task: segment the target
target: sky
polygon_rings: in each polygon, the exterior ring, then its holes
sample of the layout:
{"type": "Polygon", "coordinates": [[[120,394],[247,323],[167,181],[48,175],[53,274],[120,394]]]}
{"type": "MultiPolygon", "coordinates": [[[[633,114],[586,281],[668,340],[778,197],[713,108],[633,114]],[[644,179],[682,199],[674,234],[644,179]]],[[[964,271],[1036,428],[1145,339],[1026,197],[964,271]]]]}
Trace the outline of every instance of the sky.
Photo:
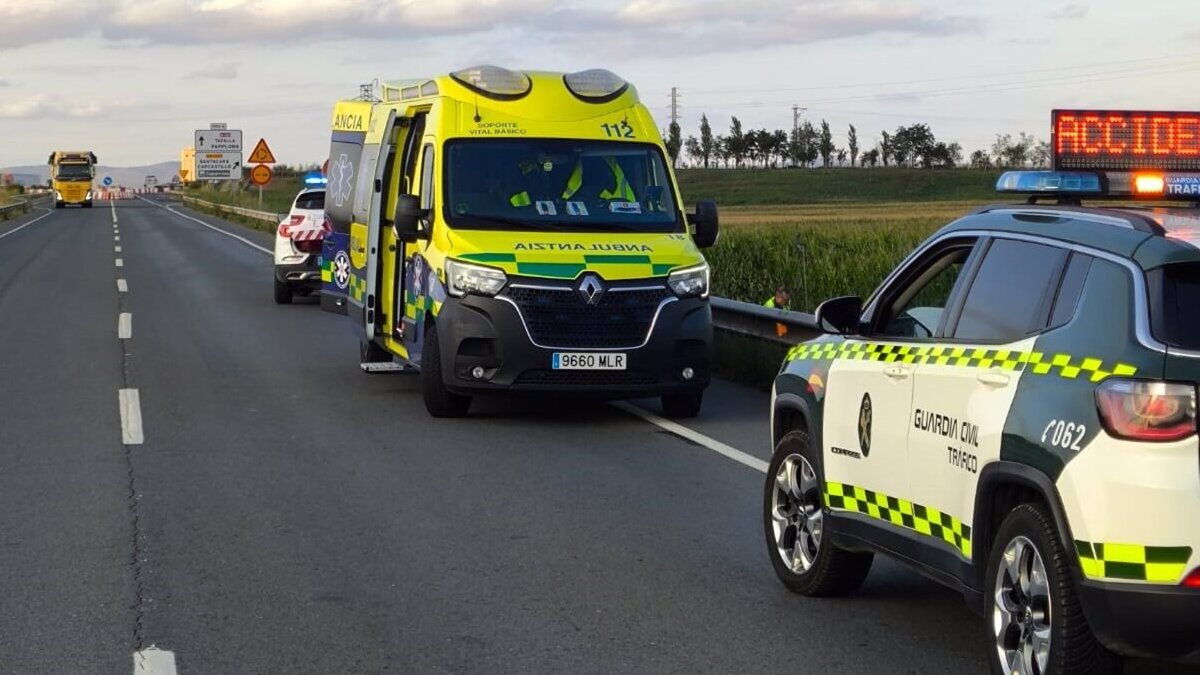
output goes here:
{"type": "Polygon", "coordinates": [[[429,76],[479,64],[556,71],[608,68],[633,82],[663,129],[668,122],[671,87],[678,88],[682,133],[695,135],[701,113],[723,134],[735,114],[746,128],[790,129],[795,104],[809,121],[828,120],[840,145],[854,123],[864,150],[901,123],[928,122],[939,139],[959,142],[968,152],[991,144],[995,134],[1026,132],[1048,138],[1049,111],[1056,106],[1195,110],[1199,108],[1200,24],[1192,19],[1195,0],[1088,1],[960,0],[305,0],[0,0],[0,166],[42,164],[52,149],[91,148],[107,166],[131,166],[176,160],[197,129],[219,121],[244,130],[246,146],[264,137],[281,163],[320,163],[327,156],[329,115],[335,99],[355,97],[360,83],[429,76]]]}

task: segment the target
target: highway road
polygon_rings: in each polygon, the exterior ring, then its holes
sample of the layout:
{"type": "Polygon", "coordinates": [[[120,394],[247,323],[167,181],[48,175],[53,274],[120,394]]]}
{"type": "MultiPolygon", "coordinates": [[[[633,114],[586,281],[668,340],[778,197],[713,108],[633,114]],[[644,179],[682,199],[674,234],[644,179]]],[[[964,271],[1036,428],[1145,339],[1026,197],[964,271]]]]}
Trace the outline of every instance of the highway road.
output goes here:
{"type": "MultiPolygon", "coordinates": [[[[841,600],[811,600],[788,594],[770,572],[760,524],[761,468],[769,453],[766,394],[722,381],[713,385],[702,419],[687,422],[686,438],[656,423],[657,404],[643,403],[644,417],[607,404],[557,400],[488,401],[466,420],[430,420],[413,375],[366,375],[357,368],[357,342],[343,318],[323,313],[311,301],[280,308],[271,299],[270,236],[166,204],[140,200],[98,204],[93,210],[41,211],[0,224],[0,636],[0,673],[771,673],[984,673],[982,626],[957,595],[894,564],[879,560],[861,593],[841,600]]],[[[1136,663],[1133,673],[1194,672],[1136,663]]]]}

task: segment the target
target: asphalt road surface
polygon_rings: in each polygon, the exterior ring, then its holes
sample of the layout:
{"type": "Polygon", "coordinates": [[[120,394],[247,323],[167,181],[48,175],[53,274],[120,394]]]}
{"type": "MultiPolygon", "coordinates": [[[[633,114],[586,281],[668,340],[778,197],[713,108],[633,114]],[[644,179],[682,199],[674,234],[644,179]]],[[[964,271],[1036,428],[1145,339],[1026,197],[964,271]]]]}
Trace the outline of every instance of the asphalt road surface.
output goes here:
{"type": "MultiPolygon", "coordinates": [[[[809,600],[787,593],[770,572],[759,521],[763,474],[752,465],[768,458],[765,393],[716,382],[689,440],[617,407],[587,402],[504,400],[483,403],[468,420],[433,420],[425,414],[414,375],[366,375],[357,368],[357,342],[343,318],[321,312],[311,300],[281,308],[271,301],[271,257],[202,223],[269,249],[272,237],[188,211],[140,200],[82,210],[42,211],[0,225],[0,642],[1,673],[771,673],[984,673],[982,625],[956,594],[887,561],[878,561],[862,592],[840,600],[809,600]],[[732,446],[734,459],[714,450],[732,446]]],[[[1131,673],[1191,672],[1158,664],[1135,664],[1131,673]]]]}

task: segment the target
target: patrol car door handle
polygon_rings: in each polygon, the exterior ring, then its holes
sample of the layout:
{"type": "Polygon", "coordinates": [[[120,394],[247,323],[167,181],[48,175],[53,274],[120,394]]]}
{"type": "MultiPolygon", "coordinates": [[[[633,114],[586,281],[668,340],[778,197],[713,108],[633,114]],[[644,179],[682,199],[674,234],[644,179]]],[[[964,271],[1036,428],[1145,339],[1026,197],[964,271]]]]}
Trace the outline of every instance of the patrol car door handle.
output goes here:
{"type": "Polygon", "coordinates": [[[912,370],[908,367],[903,365],[893,365],[885,368],[883,373],[887,376],[894,379],[904,379],[910,376],[912,370]]]}
{"type": "Polygon", "coordinates": [[[995,370],[980,371],[977,375],[978,381],[987,385],[1000,387],[1008,385],[1011,380],[1010,376],[1003,372],[995,370]]]}

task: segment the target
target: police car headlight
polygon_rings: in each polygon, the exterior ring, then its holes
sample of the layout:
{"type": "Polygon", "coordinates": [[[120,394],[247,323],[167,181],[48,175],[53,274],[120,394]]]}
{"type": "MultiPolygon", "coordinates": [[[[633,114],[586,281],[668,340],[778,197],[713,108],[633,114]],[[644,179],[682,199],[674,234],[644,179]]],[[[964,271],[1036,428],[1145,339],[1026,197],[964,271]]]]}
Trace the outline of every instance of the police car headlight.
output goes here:
{"type": "Polygon", "coordinates": [[[457,297],[463,297],[469,294],[492,297],[497,294],[507,283],[507,278],[503,270],[470,264],[454,260],[447,260],[445,266],[447,282],[447,289],[450,294],[457,297]]]}
{"type": "Polygon", "coordinates": [[[671,290],[680,298],[700,297],[707,297],[709,293],[709,267],[706,263],[696,266],[672,272],[668,277],[668,284],[671,290]]]}

